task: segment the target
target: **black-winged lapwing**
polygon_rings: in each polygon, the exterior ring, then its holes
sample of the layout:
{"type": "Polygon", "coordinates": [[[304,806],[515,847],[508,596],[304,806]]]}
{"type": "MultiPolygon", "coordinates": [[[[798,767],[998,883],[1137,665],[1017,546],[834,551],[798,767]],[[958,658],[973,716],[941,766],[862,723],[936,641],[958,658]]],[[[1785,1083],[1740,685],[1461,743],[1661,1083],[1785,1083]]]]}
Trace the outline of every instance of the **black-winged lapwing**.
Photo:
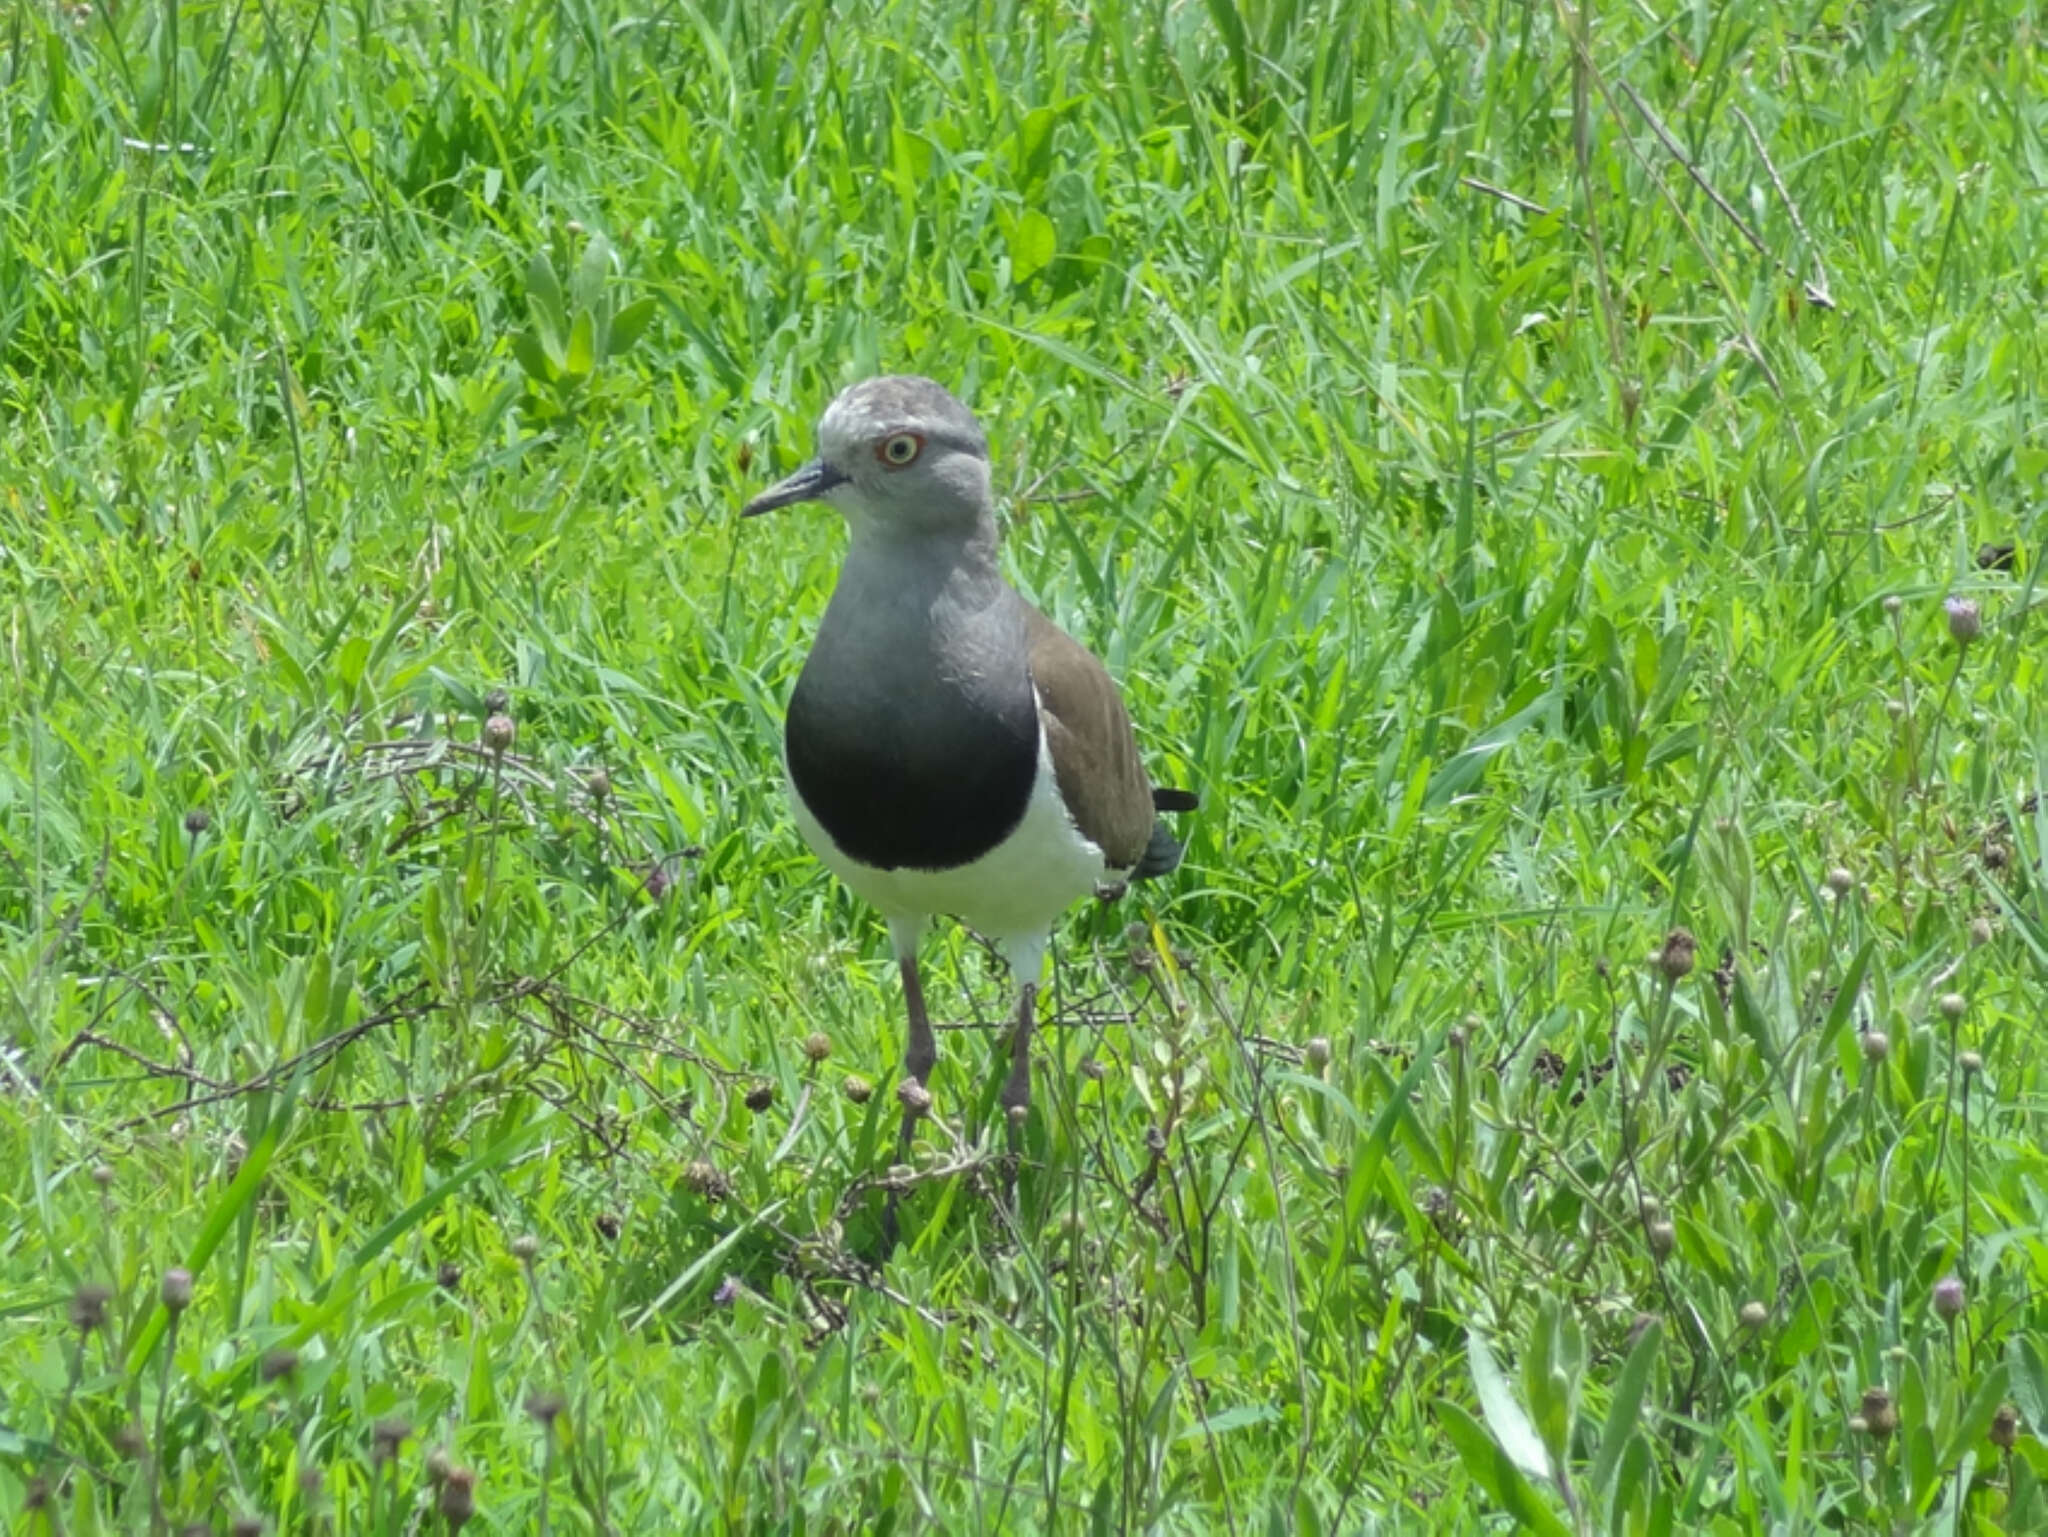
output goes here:
{"type": "Polygon", "coordinates": [[[817,427],[817,457],[746,505],[746,517],[805,501],[824,501],[844,515],[851,536],[841,572],[788,707],[784,750],[798,830],[820,860],[888,919],[909,1013],[902,1136],[905,1149],[930,1099],[924,1087],[937,1053],[919,979],[918,944],[932,915],[952,915],[996,945],[1020,989],[1002,1105],[1015,1128],[1028,1112],[1035,997],[1052,925],[1076,900],[1174,870],[1183,852],[1157,813],[1194,809],[1195,795],[1151,786],[1120,693],[1099,661],[1018,595],[1000,575],[987,438],[970,410],[929,378],[890,375],[857,383],[833,400],[817,427]]]}

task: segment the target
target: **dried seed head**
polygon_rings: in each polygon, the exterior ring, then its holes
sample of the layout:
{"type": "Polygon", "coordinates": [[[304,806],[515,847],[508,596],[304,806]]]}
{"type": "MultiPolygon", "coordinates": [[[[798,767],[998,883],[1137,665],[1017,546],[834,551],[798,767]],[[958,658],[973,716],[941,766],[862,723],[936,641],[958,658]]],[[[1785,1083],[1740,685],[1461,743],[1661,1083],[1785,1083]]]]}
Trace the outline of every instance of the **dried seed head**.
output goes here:
{"type": "Polygon", "coordinates": [[[1895,722],[1901,719],[1907,714],[1907,706],[1902,699],[1895,697],[1886,699],[1885,706],[1887,715],[1895,722]]]}
{"type": "Polygon", "coordinates": [[[132,1460],[139,1459],[148,1452],[148,1438],[143,1426],[137,1421],[132,1419],[123,1423],[114,1434],[114,1446],[121,1455],[132,1460]]]}
{"type": "Polygon", "coordinates": [[[1020,1130],[1027,1124],[1029,1115],[1028,1107],[1020,1104],[1007,1107],[1005,1112],[1006,1118],[1011,1126],[1020,1130]]]}
{"type": "Polygon", "coordinates": [[[109,1189],[116,1179],[116,1171],[112,1165],[104,1161],[95,1165],[91,1171],[91,1178],[102,1191],[109,1189]]]}
{"type": "Polygon", "coordinates": [[[1332,1048],[1330,1040],[1325,1036],[1318,1035],[1310,1038],[1305,1044],[1303,1058],[1305,1063],[1312,1072],[1320,1072],[1329,1065],[1332,1057],[1332,1048]]]}
{"type": "Polygon", "coordinates": [[[1934,1285],[1932,1296],[1932,1305],[1935,1312],[1944,1322],[1952,1322],[1963,1312],[1966,1302],[1965,1287],[1958,1277],[1951,1275],[1943,1278],[1934,1285]]]}
{"type": "Polygon", "coordinates": [[[191,1304],[195,1279],[190,1271],[182,1267],[172,1267],[165,1272],[160,1283],[160,1300],[167,1310],[174,1315],[181,1313],[191,1304]]]}
{"type": "Polygon", "coordinates": [[[1898,1428],[1898,1414],[1891,1395],[1883,1387],[1870,1387],[1863,1391],[1860,1402],[1860,1415],[1869,1434],[1882,1443],[1898,1428]]]}
{"type": "Polygon", "coordinates": [[[714,1165],[705,1159],[696,1159],[687,1164],[682,1173],[683,1184],[689,1189],[709,1201],[716,1202],[725,1198],[731,1191],[730,1180],[714,1165]]]}
{"type": "Polygon", "coordinates": [[[612,788],[611,778],[606,770],[601,767],[592,770],[586,778],[586,789],[595,801],[603,801],[610,796],[612,788]]]}
{"type": "Polygon", "coordinates": [[[1902,597],[1897,594],[1889,594],[1882,600],[1882,608],[1886,615],[1894,617],[1901,613],[1904,605],[1902,597]]]}
{"type": "Polygon", "coordinates": [[[1965,598],[1950,596],[1944,603],[1949,633],[1958,644],[1966,647],[1981,634],[1982,624],[1979,608],[1975,601],[1965,598]]]}
{"type": "Polygon", "coordinates": [[[899,1082],[896,1092],[899,1103],[908,1115],[919,1117],[930,1113],[933,1105],[933,1097],[925,1087],[914,1079],[906,1078],[899,1082]]]}
{"type": "Polygon", "coordinates": [[[261,1537],[265,1529],[265,1522],[260,1516],[245,1513],[234,1518],[230,1525],[231,1537],[261,1537]]]}
{"type": "Polygon", "coordinates": [[[1994,841],[1985,843],[1981,856],[1986,870],[2001,871],[2005,869],[2010,859],[2010,853],[2004,844],[1994,841]]]}
{"type": "Polygon", "coordinates": [[[412,1437],[413,1431],[409,1423],[402,1418],[388,1417],[376,1421],[372,1428],[372,1452],[373,1462],[380,1464],[394,1460],[404,1442],[412,1437]]]}
{"type": "Polygon", "coordinates": [[[1869,1428],[1868,1423],[1861,1414],[1852,1414],[1847,1421],[1847,1427],[1851,1434],[1858,1435],[1866,1434],[1869,1428]]]}
{"type": "Polygon", "coordinates": [[[2020,1422],[2017,1408],[2012,1403],[2002,1403],[1995,1413],[1988,1433],[1989,1439],[2002,1450],[2011,1451],[2016,1443],[2020,1422]]]}
{"type": "Polygon", "coordinates": [[[297,1351],[287,1348],[279,1348],[266,1353],[259,1362],[259,1378],[265,1384],[292,1377],[301,1362],[297,1351]]]}
{"type": "Polygon", "coordinates": [[[598,1233],[607,1241],[616,1241],[623,1229],[623,1220],[615,1211],[601,1211],[593,1220],[598,1233]]]}
{"type": "Polygon", "coordinates": [[[1639,1311],[1633,1317],[1626,1335],[1626,1344],[1631,1349],[1636,1345],[1647,1330],[1659,1321],[1658,1315],[1645,1311],[1639,1311]]]}
{"type": "Polygon", "coordinates": [[[1657,957],[1658,968],[1665,977],[1675,982],[1687,976],[1694,968],[1697,941],[1690,931],[1681,926],[1670,930],[1657,957]]]}
{"type": "Polygon", "coordinates": [[[744,1097],[744,1103],[749,1110],[756,1113],[765,1112],[773,1106],[775,1098],[775,1089],[772,1083],[766,1081],[757,1083],[748,1089],[744,1097]]]}
{"type": "Polygon", "coordinates": [[[525,1403],[526,1412],[544,1427],[552,1427],[555,1422],[566,1410],[566,1400],[559,1392],[542,1391],[530,1394],[525,1403]]]}
{"type": "Polygon", "coordinates": [[[523,1265],[531,1265],[540,1252],[540,1240],[532,1233],[524,1233],[514,1237],[510,1242],[509,1249],[513,1257],[523,1265]]]}
{"type": "Polygon", "coordinates": [[[1969,928],[1969,939],[1972,947],[1982,947],[1990,944],[1995,937],[1995,928],[1989,917],[1979,916],[1971,921],[1969,928]]]}
{"type": "Polygon", "coordinates": [[[443,1290],[453,1292],[460,1287],[463,1275],[461,1267],[453,1261],[442,1261],[436,1270],[436,1283],[443,1290]]]}
{"type": "Polygon", "coordinates": [[[1092,1055],[1083,1058],[1079,1066],[1080,1075],[1089,1080],[1099,1082],[1105,1078],[1107,1070],[1101,1059],[1092,1055]]]}
{"type": "Polygon", "coordinates": [[[1878,1031],[1865,1031],[1861,1037],[1861,1049],[1865,1059],[1873,1063],[1881,1063],[1887,1058],[1889,1050],[1888,1036],[1878,1031]]]}
{"type": "Polygon", "coordinates": [[[817,1030],[806,1037],[802,1048],[805,1058],[812,1063],[821,1063],[829,1059],[832,1053],[832,1044],[828,1034],[817,1030]]]}
{"type": "Polygon", "coordinates": [[[113,1295],[112,1288],[100,1283],[83,1283],[75,1289],[68,1308],[69,1322],[82,1333],[89,1334],[105,1325],[107,1305],[113,1295]]]}
{"type": "Polygon", "coordinates": [[[1938,1010],[1945,1021],[1954,1022],[1960,1019],[1967,1010],[1967,1000],[1959,993],[1946,993],[1938,1001],[1938,1010]]]}
{"type": "Polygon", "coordinates": [[[183,819],[184,830],[190,836],[195,838],[207,831],[210,826],[210,814],[202,808],[193,808],[186,812],[183,819]]]}
{"type": "Polygon", "coordinates": [[[484,700],[484,708],[487,716],[508,713],[510,705],[510,695],[504,688],[494,688],[487,693],[484,700]]]}
{"type": "Polygon", "coordinates": [[[457,1532],[472,1518],[475,1509],[474,1492],[478,1476],[469,1468],[450,1468],[441,1484],[437,1505],[451,1532],[457,1532]]]}
{"type": "Polygon", "coordinates": [[[1743,1328],[1754,1331],[1764,1328],[1769,1318],[1769,1310],[1761,1300],[1751,1300],[1743,1303],[1738,1313],[1738,1321],[1743,1328]]]}
{"type": "Polygon", "coordinates": [[[1974,1050],[1965,1050],[1958,1055],[1958,1066],[1966,1077],[1974,1077],[1982,1071],[1983,1061],[1980,1053],[1974,1050]]]}
{"type": "Polygon", "coordinates": [[[1847,867],[1838,866],[1831,869],[1826,875],[1826,885],[1829,891],[1838,898],[1847,897],[1855,890],[1855,876],[1847,867]]]}
{"type": "Polygon", "coordinates": [[[841,1090],[848,1101],[856,1105],[865,1105],[872,1098],[873,1086],[869,1080],[859,1075],[850,1075],[842,1081],[841,1090]]]}
{"type": "Polygon", "coordinates": [[[511,717],[504,714],[493,714],[486,720],[483,730],[483,744],[493,755],[501,755],[511,749],[516,739],[516,727],[511,717]]]}
{"type": "Polygon", "coordinates": [[[447,1448],[440,1446],[436,1446],[428,1451],[424,1460],[424,1470],[429,1482],[437,1486],[443,1483],[454,1466],[447,1448]]]}
{"type": "Polygon", "coordinates": [[[1649,1223],[1645,1231],[1652,1252],[1661,1258],[1670,1254],[1675,1245],[1675,1226],[1667,1219],[1659,1219],[1649,1223]]]}

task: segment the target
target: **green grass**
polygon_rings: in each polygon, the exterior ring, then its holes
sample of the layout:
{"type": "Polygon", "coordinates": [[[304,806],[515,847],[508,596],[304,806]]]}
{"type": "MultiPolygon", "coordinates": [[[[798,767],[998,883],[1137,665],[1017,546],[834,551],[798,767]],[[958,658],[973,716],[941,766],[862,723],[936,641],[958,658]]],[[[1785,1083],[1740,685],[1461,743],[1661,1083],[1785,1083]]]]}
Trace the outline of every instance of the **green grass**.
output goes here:
{"type": "MultiPolygon", "coordinates": [[[[475,1474],[473,1530],[2008,1531],[2048,1529],[2048,826],[2043,534],[2048,79],[2029,6],[1706,6],[848,4],[18,0],[0,20],[0,850],[0,1513],[11,1532],[442,1530],[430,1451],[475,1474]],[[781,796],[778,723],[844,537],[819,509],[742,525],[739,503],[802,454],[833,390],[883,368],[936,374],[990,426],[1013,576],[1123,680],[1158,778],[1202,791],[1182,873],[1066,927],[1014,1226],[974,1137],[998,1085],[993,1035],[947,1031],[902,1249],[873,1268],[902,1016],[882,929],[805,854],[781,796]],[[481,743],[494,689],[518,726],[502,758],[481,743]],[[1948,597],[1977,604],[1981,635],[1951,639],[1948,597]],[[189,1310],[158,1303],[174,1266],[194,1274],[189,1310]]],[[[969,938],[949,930],[927,965],[940,1018],[995,1018],[1005,985],[969,938]]]]}

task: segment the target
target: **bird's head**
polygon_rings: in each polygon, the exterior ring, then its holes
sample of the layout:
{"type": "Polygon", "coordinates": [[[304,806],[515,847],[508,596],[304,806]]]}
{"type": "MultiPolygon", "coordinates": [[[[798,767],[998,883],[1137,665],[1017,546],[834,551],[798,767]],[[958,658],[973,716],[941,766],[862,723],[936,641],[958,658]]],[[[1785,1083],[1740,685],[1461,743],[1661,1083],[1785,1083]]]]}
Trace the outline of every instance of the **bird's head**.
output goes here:
{"type": "Polygon", "coordinates": [[[826,410],[817,428],[817,457],[751,500],[742,511],[750,517],[803,501],[824,501],[841,512],[857,536],[900,538],[976,531],[991,517],[992,495],[987,439],[972,413],[942,385],[919,376],[883,376],[859,382],[842,392],[826,410]]]}

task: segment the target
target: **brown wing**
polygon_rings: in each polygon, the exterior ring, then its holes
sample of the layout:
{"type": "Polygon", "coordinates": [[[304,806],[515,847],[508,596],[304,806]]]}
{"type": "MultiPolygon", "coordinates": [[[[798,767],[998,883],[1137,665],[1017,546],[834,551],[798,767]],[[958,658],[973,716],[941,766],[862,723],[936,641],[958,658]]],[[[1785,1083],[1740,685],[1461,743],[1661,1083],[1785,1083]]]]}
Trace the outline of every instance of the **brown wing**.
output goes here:
{"type": "Polygon", "coordinates": [[[1129,718],[1114,683],[1098,660],[1029,604],[1025,604],[1030,672],[1042,706],[1041,712],[1060,793],[1081,832],[1103,850],[1110,868],[1129,871],[1145,856],[1155,823],[1154,801],[1129,718]]]}

